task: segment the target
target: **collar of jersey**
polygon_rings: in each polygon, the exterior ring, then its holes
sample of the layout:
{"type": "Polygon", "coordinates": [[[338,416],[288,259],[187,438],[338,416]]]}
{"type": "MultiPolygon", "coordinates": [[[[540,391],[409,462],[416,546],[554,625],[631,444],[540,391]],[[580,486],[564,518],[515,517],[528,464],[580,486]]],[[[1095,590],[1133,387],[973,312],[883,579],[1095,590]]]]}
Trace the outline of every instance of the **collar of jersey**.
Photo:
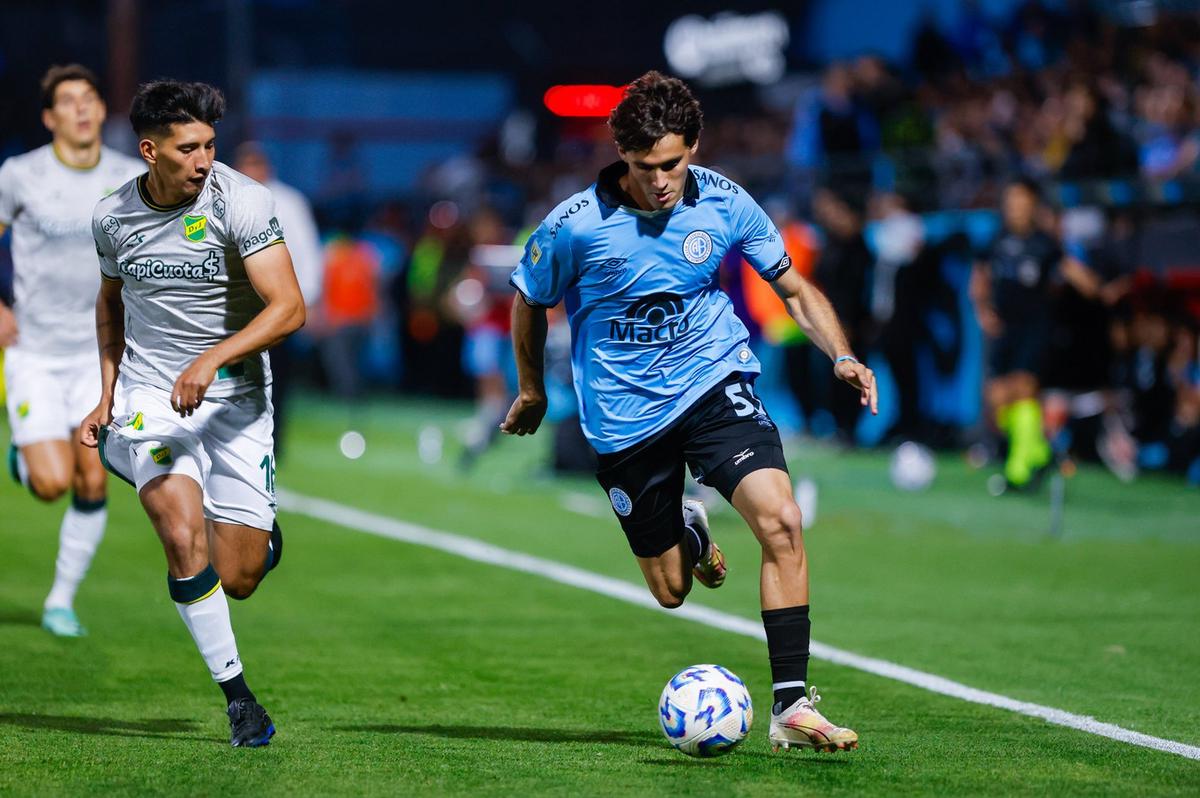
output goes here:
{"type": "MultiPolygon", "coordinates": [[[[640,215],[657,215],[663,213],[663,210],[649,211],[640,209],[632,198],[620,185],[620,178],[628,173],[628,164],[619,160],[601,170],[598,176],[596,192],[600,201],[613,208],[621,208],[640,215]]],[[[694,174],[689,167],[681,202],[694,205],[699,197],[699,185],[694,174]]],[[[670,212],[674,211],[676,206],[671,208],[670,212]]]]}
{"type": "Polygon", "coordinates": [[[136,179],[136,185],[139,196],[143,203],[152,210],[162,212],[175,211],[186,207],[194,203],[197,198],[194,197],[172,206],[165,206],[155,203],[151,198],[144,184],[148,177],[148,173],[144,173],[136,179]]]}
{"type": "Polygon", "coordinates": [[[61,165],[71,170],[79,172],[88,172],[94,170],[99,164],[102,157],[102,152],[98,155],[96,160],[93,164],[86,166],[77,166],[67,162],[60,154],[56,145],[51,143],[50,147],[55,158],[61,165]]]}

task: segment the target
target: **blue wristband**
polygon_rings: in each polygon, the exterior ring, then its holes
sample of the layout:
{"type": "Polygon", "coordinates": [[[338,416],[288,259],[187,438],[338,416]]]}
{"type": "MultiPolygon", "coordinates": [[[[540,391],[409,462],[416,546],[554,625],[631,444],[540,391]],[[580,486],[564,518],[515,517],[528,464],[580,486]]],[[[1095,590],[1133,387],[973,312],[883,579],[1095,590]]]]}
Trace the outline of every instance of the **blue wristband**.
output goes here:
{"type": "Polygon", "coordinates": [[[852,355],[844,355],[836,358],[835,361],[835,366],[840,363],[847,361],[855,363],[860,365],[860,361],[852,355]]]}

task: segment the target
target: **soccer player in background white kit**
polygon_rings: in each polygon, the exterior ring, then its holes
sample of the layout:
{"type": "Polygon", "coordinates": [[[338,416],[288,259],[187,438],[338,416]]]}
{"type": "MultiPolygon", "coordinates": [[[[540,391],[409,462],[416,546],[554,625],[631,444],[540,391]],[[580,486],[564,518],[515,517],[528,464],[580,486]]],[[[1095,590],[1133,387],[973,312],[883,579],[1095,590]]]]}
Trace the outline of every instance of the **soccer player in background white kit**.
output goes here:
{"type": "Polygon", "coordinates": [[[94,323],[94,303],[99,284],[91,235],[91,211],[97,201],[145,169],[144,164],[101,145],[101,130],[106,113],[96,76],[83,66],[53,66],[42,79],[43,123],[52,135],[52,142],[0,164],[0,235],[11,226],[15,302],[11,310],[0,301],[0,347],[4,347],[8,413],[12,437],[9,462],[13,476],[42,501],[55,501],[70,489],[73,497],[61,523],[54,583],[45,601],[41,626],[58,636],[75,637],[86,634],[73,609],[74,599],[104,533],[106,522],[106,474],[95,452],[78,444],[76,431],[80,421],[93,407],[100,383],[94,323]]]}
{"type": "MultiPolygon", "coordinates": [[[[281,227],[287,231],[288,248],[307,310],[316,310],[322,293],[324,276],[324,254],[317,225],[311,205],[302,192],[278,179],[266,152],[258,142],[248,140],[237,147],[234,162],[235,169],[267,187],[272,193],[281,227]]],[[[269,351],[273,382],[272,393],[276,457],[281,460],[284,456],[285,427],[288,416],[295,357],[292,348],[293,341],[286,341],[269,351]]]]}
{"type": "Polygon", "coordinates": [[[225,111],[222,94],[207,84],[158,81],[139,87],[129,114],[149,171],[100,202],[93,213],[93,233],[103,278],[96,304],[96,325],[102,371],[99,403],[80,426],[82,443],[98,447],[106,467],[132,484],[165,549],[170,595],[226,701],[233,747],[267,745],[276,728],[245,682],[226,597],[247,598],[279,560],[283,541],[275,520],[273,445],[269,365],[264,351],[304,325],[304,305],[269,189],[215,160],[215,124],[225,111]]]}

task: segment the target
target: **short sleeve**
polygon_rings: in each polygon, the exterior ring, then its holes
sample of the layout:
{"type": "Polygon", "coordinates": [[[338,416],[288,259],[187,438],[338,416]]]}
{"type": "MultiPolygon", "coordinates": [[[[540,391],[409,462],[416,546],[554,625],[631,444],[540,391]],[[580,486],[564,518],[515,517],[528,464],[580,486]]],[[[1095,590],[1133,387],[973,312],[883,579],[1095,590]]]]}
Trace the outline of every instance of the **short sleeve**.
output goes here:
{"type": "Polygon", "coordinates": [[[569,240],[570,233],[565,226],[558,226],[556,230],[544,222],[530,236],[520,263],[510,279],[511,284],[519,290],[529,302],[546,307],[557,305],[578,275],[578,269],[571,251],[569,240]]]}
{"type": "Polygon", "coordinates": [[[10,160],[6,160],[0,167],[0,225],[10,226],[15,219],[20,209],[20,205],[17,194],[17,182],[14,163],[10,160]]]}
{"type": "Polygon", "coordinates": [[[240,256],[245,258],[284,240],[284,235],[276,214],[274,199],[269,189],[256,183],[241,187],[229,200],[229,209],[230,221],[229,233],[231,240],[236,243],[240,256]]]}
{"type": "Polygon", "coordinates": [[[92,226],[92,232],[101,271],[103,277],[112,280],[120,280],[120,275],[117,263],[115,245],[112,237],[119,225],[113,216],[104,214],[97,207],[97,213],[93,215],[92,226]]]}
{"type": "Polygon", "coordinates": [[[773,282],[791,267],[791,262],[778,229],[764,210],[742,189],[736,193],[730,195],[730,213],[734,237],[740,246],[744,258],[765,281],[773,282]]]}

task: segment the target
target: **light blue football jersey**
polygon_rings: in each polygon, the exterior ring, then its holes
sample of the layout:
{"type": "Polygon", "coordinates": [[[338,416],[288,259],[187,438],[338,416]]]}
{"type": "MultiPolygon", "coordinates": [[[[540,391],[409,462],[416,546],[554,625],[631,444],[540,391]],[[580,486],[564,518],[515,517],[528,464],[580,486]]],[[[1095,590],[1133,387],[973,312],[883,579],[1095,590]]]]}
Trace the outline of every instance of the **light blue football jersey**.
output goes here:
{"type": "Polygon", "coordinates": [[[644,440],[669,426],[706,392],[733,372],[758,373],[762,368],[750,348],[748,330],[735,314],[731,300],[718,286],[718,270],[724,255],[736,246],[763,278],[773,282],[791,266],[781,236],[767,215],[742,187],[714,171],[691,165],[683,198],[670,210],[655,212],[638,211],[618,183],[628,167],[619,161],[603,170],[596,183],[557,206],[534,232],[510,281],[530,302],[549,307],[564,301],[571,329],[574,381],[584,433],[598,453],[614,453],[644,440]]]}

